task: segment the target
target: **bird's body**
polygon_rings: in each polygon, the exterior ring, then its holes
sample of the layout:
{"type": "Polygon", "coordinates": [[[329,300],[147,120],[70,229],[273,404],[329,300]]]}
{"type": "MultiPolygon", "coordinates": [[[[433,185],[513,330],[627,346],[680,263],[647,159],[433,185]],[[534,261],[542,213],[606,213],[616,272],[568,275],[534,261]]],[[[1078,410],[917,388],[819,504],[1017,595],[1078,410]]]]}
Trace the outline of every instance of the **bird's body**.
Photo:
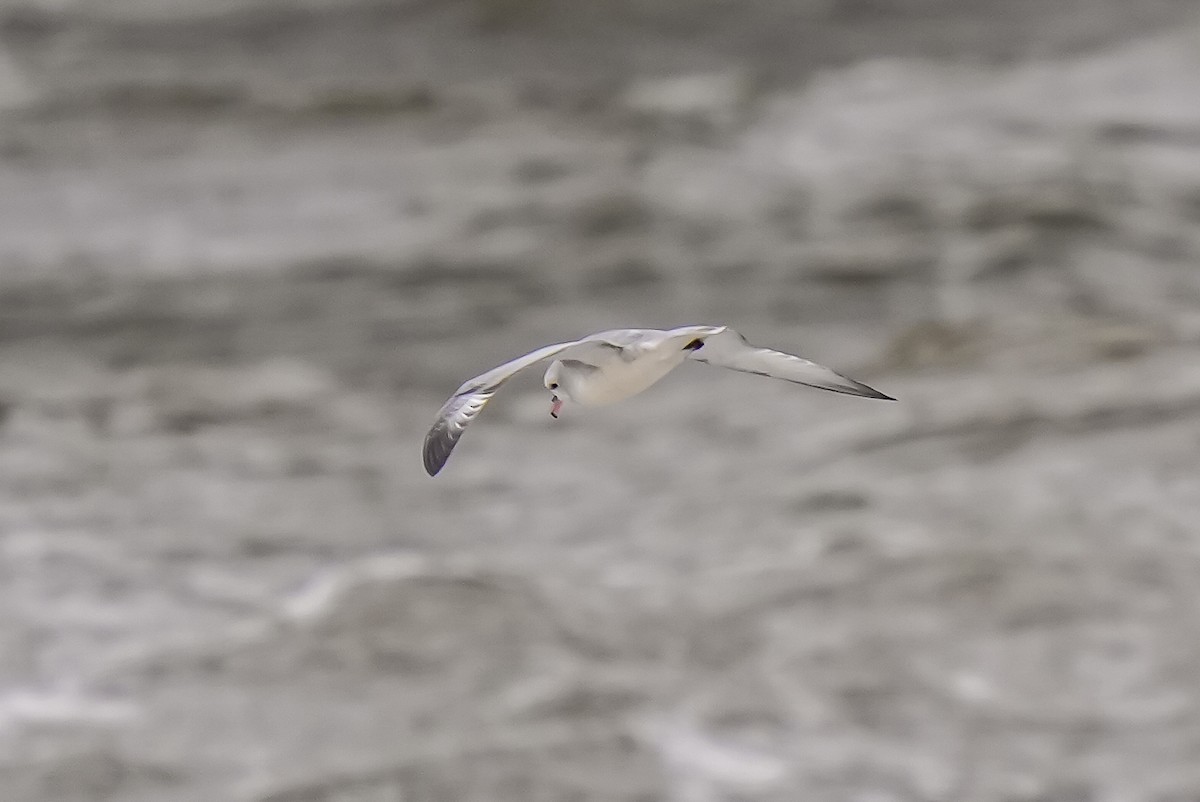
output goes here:
{"type": "MultiPolygon", "coordinates": [[[[596,347],[579,359],[555,360],[558,375],[568,375],[563,394],[574,403],[585,406],[601,406],[624,400],[642,392],[660,380],[685,361],[688,353],[678,340],[690,341],[697,338],[688,335],[676,338],[666,337],[643,340],[620,347],[596,347]]],[[[605,332],[594,336],[613,337],[621,332],[605,332]]],[[[664,334],[651,330],[631,330],[640,333],[664,334]]]]}
{"type": "Polygon", "coordinates": [[[688,358],[744,372],[771,377],[842,393],[880,399],[894,400],[874,389],[800,357],[773,350],[751,346],[739,333],[725,326],[689,326],[668,330],[644,329],[621,329],[603,332],[575,341],[545,346],[465,382],[443,406],[425,439],[423,453],[424,465],[431,476],[439,472],[468,425],[509,377],[536,363],[555,356],[544,377],[544,384],[552,394],[551,416],[556,417],[564,399],[585,406],[598,406],[622,401],[651,387],[688,358]]]}

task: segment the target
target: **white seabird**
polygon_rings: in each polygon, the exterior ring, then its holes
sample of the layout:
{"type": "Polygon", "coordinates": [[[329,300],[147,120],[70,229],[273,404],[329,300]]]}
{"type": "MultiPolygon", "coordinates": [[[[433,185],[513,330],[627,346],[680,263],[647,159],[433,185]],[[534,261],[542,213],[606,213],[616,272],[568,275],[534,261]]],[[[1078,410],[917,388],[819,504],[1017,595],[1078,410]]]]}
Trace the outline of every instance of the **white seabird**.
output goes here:
{"type": "Polygon", "coordinates": [[[687,326],[668,330],[646,329],[619,329],[597,333],[574,341],[549,345],[512,360],[465,382],[442,406],[424,441],[423,464],[431,477],[440,471],[468,425],[475,419],[502,384],[518,372],[548,358],[556,357],[544,375],[544,385],[552,393],[550,414],[556,418],[564,400],[587,406],[597,406],[623,400],[647,389],[688,358],[721,367],[789,381],[831,391],[876,399],[895,400],[890,396],[801,357],[749,344],[743,336],[727,326],[687,326]]]}

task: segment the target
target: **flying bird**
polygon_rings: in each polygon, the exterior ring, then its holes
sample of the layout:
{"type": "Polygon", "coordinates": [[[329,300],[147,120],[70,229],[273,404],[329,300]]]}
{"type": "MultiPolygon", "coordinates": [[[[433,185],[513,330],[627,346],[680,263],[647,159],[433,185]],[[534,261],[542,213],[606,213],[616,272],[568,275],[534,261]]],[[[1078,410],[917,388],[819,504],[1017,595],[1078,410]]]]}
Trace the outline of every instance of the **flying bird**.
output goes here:
{"type": "Polygon", "coordinates": [[[687,326],[668,330],[646,329],[619,329],[597,333],[578,340],[545,346],[501,365],[465,382],[442,406],[423,443],[423,463],[430,477],[439,473],[468,426],[505,382],[521,370],[554,356],[544,376],[543,384],[551,393],[551,416],[557,418],[565,400],[585,406],[599,406],[623,400],[647,389],[687,359],[735,370],[779,379],[845,394],[885,400],[896,400],[872,388],[798,356],[751,345],[741,334],[726,326],[687,326]]]}

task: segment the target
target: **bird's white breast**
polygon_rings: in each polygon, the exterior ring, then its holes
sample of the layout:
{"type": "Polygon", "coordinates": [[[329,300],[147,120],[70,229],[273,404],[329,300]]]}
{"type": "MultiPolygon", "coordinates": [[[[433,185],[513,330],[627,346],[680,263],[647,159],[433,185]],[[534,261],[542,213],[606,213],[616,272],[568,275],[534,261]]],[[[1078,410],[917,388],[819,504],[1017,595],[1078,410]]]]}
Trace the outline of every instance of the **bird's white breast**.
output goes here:
{"type": "Polygon", "coordinates": [[[658,381],[683,361],[686,355],[683,351],[668,353],[648,353],[632,361],[626,361],[618,357],[599,366],[597,370],[582,377],[572,392],[573,401],[585,405],[603,405],[626,399],[643,391],[658,381]]]}

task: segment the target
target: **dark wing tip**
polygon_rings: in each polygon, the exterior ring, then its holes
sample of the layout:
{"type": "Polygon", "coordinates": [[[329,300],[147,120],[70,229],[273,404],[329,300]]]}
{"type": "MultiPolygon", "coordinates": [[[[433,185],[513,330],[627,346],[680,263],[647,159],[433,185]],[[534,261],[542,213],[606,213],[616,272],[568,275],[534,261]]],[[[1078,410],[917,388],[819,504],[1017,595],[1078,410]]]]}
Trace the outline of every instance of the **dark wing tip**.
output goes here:
{"type": "Polygon", "coordinates": [[[422,453],[424,467],[430,476],[436,475],[443,467],[470,423],[480,412],[494,393],[494,387],[483,387],[471,386],[461,390],[448,400],[439,411],[437,419],[426,435],[422,453]]]}
{"type": "Polygon", "coordinates": [[[855,389],[858,391],[857,394],[864,397],[881,400],[896,401],[897,399],[891,396],[885,394],[863,383],[852,380],[850,380],[855,389]]]}
{"type": "Polygon", "coordinates": [[[429,430],[424,442],[422,455],[424,467],[429,476],[436,476],[445,465],[458,439],[452,437],[444,421],[440,421],[429,430]]]}

